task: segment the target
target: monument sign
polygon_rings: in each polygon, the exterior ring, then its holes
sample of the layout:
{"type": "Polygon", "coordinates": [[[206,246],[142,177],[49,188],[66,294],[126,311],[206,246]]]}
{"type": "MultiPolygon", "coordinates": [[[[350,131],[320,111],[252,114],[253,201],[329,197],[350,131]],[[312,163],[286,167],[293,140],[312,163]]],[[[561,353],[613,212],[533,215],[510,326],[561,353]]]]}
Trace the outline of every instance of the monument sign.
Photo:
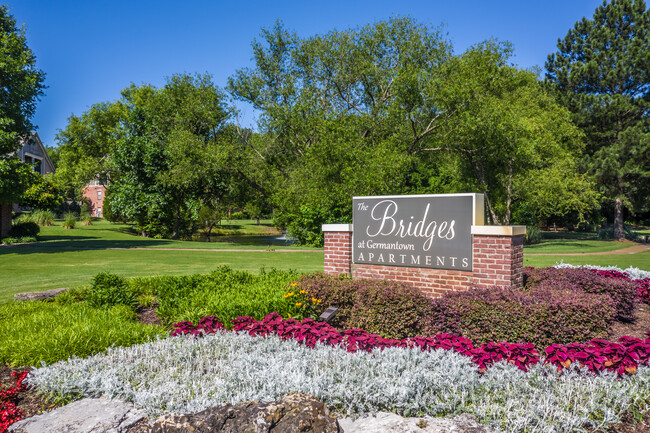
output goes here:
{"type": "Polygon", "coordinates": [[[472,271],[472,244],[471,225],[484,225],[483,195],[474,193],[462,194],[353,197],[352,263],[468,271],[472,271]]]}

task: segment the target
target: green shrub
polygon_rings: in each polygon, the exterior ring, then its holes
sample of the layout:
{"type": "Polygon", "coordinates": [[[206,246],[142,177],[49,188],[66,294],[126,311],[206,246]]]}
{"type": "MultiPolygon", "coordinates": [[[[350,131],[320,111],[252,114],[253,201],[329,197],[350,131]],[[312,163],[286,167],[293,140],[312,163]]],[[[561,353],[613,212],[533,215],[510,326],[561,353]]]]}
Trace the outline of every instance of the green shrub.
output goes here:
{"type": "Polygon", "coordinates": [[[230,216],[226,219],[231,220],[242,220],[247,218],[247,217],[243,212],[237,211],[239,212],[234,212],[230,214],[230,216]]]}
{"type": "Polygon", "coordinates": [[[54,224],[55,215],[53,211],[47,210],[39,210],[32,211],[32,220],[40,226],[53,226],[54,224]]]}
{"type": "Polygon", "coordinates": [[[506,341],[511,343],[524,342],[534,343],[539,349],[555,343],[564,344],[587,341],[597,337],[605,337],[610,323],[613,319],[616,311],[611,299],[607,296],[582,292],[569,289],[549,288],[525,290],[496,287],[485,289],[471,289],[465,292],[452,292],[434,300],[436,313],[435,318],[426,329],[426,334],[432,335],[445,332],[466,337],[477,343],[497,342],[506,341]]]}
{"type": "Polygon", "coordinates": [[[266,314],[277,311],[284,317],[288,316],[287,304],[284,297],[285,287],[298,276],[295,271],[262,270],[257,275],[249,272],[233,270],[227,267],[222,267],[209,274],[202,275],[155,277],[129,282],[132,292],[140,294],[151,292],[159,297],[157,313],[164,323],[171,324],[182,321],[197,321],[208,315],[217,315],[228,328],[232,319],[242,316],[251,316],[260,321],[266,314]]]}
{"type": "Polygon", "coordinates": [[[82,221],[82,225],[87,226],[92,225],[92,217],[89,215],[87,215],[83,217],[82,221]]]}
{"type": "Polygon", "coordinates": [[[432,301],[415,288],[399,282],[384,280],[357,279],[353,280],[349,277],[318,274],[302,275],[297,282],[295,290],[304,290],[322,301],[320,305],[321,312],[330,307],[338,307],[338,312],[331,324],[347,329],[360,328],[387,338],[400,338],[422,335],[426,326],[433,321],[434,312],[432,301]]]}
{"type": "Polygon", "coordinates": [[[84,286],[82,287],[74,288],[61,293],[54,298],[53,302],[60,304],[66,305],[81,302],[86,300],[91,290],[91,286],[84,286]]]}
{"type": "Polygon", "coordinates": [[[525,285],[529,288],[537,288],[571,290],[608,296],[613,302],[616,309],[616,318],[625,321],[634,321],[634,311],[638,301],[635,284],[622,279],[616,279],[595,273],[588,269],[574,268],[534,268],[526,267],[524,273],[525,285]]]}
{"type": "Polygon", "coordinates": [[[124,278],[114,274],[104,272],[98,274],[94,277],[91,290],[87,293],[86,297],[89,304],[94,307],[111,307],[117,305],[123,305],[133,309],[138,305],[134,294],[129,288],[124,278]]]}
{"type": "Polygon", "coordinates": [[[33,237],[37,236],[40,231],[39,227],[36,223],[32,221],[26,222],[20,222],[13,224],[9,232],[9,236],[16,238],[29,237],[33,237]]]}
{"type": "Polygon", "coordinates": [[[531,225],[526,226],[526,230],[525,243],[529,245],[540,243],[542,239],[542,232],[537,226],[531,225]]]}
{"type": "Polygon", "coordinates": [[[152,325],[144,325],[134,321],[134,312],[125,306],[116,306],[109,309],[94,309],[85,302],[67,305],[52,302],[32,301],[0,305],[0,363],[7,363],[13,366],[38,366],[42,362],[49,364],[74,356],[85,357],[101,352],[111,346],[128,346],[144,342],[159,335],[163,335],[168,332],[160,327],[152,325]]]}
{"type": "Polygon", "coordinates": [[[36,242],[39,240],[35,237],[28,236],[26,237],[11,237],[3,238],[0,243],[7,245],[14,244],[31,243],[36,242]]]}
{"type": "Polygon", "coordinates": [[[152,294],[141,294],[143,295],[139,295],[136,299],[138,305],[142,307],[149,308],[154,307],[157,303],[157,296],[152,294]]]}
{"type": "Polygon", "coordinates": [[[77,219],[75,215],[71,213],[67,213],[64,217],[64,220],[62,226],[66,229],[74,229],[76,225],[77,219]]]}
{"type": "MultiPolygon", "coordinates": [[[[612,225],[608,227],[600,228],[597,233],[598,238],[602,240],[610,240],[614,238],[614,229],[612,225]]],[[[633,241],[637,241],[640,235],[630,226],[624,223],[624,238],[633,241]]]]}

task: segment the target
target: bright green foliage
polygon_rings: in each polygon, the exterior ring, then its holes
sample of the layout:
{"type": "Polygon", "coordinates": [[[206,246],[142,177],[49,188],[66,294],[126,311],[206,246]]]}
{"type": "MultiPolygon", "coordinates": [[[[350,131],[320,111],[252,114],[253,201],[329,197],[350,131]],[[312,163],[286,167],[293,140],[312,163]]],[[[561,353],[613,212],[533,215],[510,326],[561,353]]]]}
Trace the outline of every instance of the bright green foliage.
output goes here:
{"type": "MultiPolygon", "coordinates": [[[[25,137],[33,129],[30,120],[36,109],[36,102],[43,90],[44,73],[36,68],[35,57],[31,49],[27,46],[24,29],[18,27],[13,16],[9,14],[7,5],[0,5],[0,69],[0,99],[2,103],[0,107],[0,157],[17,150],[19,146],[19,137],[25,137]]],[[[3,187],[0,183],[0,198],[3,194],[3,187]]]]}
{"type": "Polygon", "coordinates": [[[90,181],[97,179],[107,184],[108,172],[107,164],[110,154],[118,142],[123,136],[124,132],[120,124],[126,120],[127,108],[121,101],[108,103],[99,103],[94,105],[80,116],[71,115],[68,119],[68,126],[57,135],[56,139],[59,145],[56,151],[57,168],[55,176],[58,182],[64,186],[66,196],[77,200],[81,198],[82,190],[90,181]]]}
{"type": "Polygon", "coordinates": [[[613,207],[615,230],[615,238],[623,238],[623,207],[633,211],[648,211],[647,197],[650,192],[650,69],[650,14],[643,0],[614,0],[597,8],[592,19],[583,18],[568,33],[564,39],[558,41],[558,51],[549,56],[546,64],[547,72],[546,79],[557,91],[563,104],[572,112],[574,121],[586,132],[587,140],[585,167],[594,178],[609,208],[613,207]]]}
{"type": "Polygon", "coordinates": [[[225,96],[212,82],[208,75],[173,75],[162,89],[158,89],[145,85],[140,87],[132,86],[123,91],[123,99],[128,113],[123,137],[118,141],[111,155],[112,174],[107,196],[112,216],[136,222],[143,235],[178,238],[190,236],[197,228],[198,212],[202,205],[215,202],[224,192],[228,169],[232,131],[225,125],[230,115],[225,103],[225,96]]]}
{"type": "Polygon", "coordinates": [[[37,176],[31,167],[23,163],[17,158],[0,158],[0,203],[15,203],[21,200],[24,192],[28,189],[37,176]]]}
{"type": "MultiPolygon", "coordinates": [[[[35,210],[29,216],[30,220],[34,222],[40,226],[54,226],[55,213],[49,210],[35,210]]],[[[24,214],[20,216],[22,217],[23,215],[27,216],[27,214],[24,214]]]]}
{"type": "Polygon", "coordinates": [[[350,221],[352,196],[409,193],[447,193],[472,191],[485,193],[488,215],[497,224],[510,224],[515,200],[537,200],[527,185],[537,177],[552,171],[558,187],[561,196],[571,194],[577,183],[584,191],[584,200],[560,208],[541,200],[530,205],[536,218],[570,212],[584,213],[593,208],[594,201],[589,182],[576,177],[575,161],[582,148],[579,130],[568,121],[568,114],[543,90],[534,74],[509,66],[510,46],[491,41],[473,47],[460,56],[453,56],[450,44],[438,32],[407,18],[396,18],[373,25],[301,39],[285,30],[280,24],[262,33],[262,42],[253,43],[255,68],[240,70],[228,83],[234,97],[249,102],[261,112],[261,135],[248,138],[248,150],[268,169],[276,222],[305,244],[322,244],[321,223],[350,221]],[[563,170],[553,168],[561,162],[563,170]]]}
{"type": "Polygon", "coordinates": [[[51,210],[60,205],[64,199],[51,176],[43,176],[36,174],[33,178],[33,182],[25,192],[20,202],[23,205],[29,206],[34,209],[51,210]]]}
{"type": "Polygon", "coordinates": [[[88,293],[86,298],[91,306],[96,308],[103,307],[112,307],[118,305],[123,305],[133,309],[137,306],[137,302],[134,293],[129,289],[125,280],[120,276],[106,272],[96,274],[93,280],[92,288],[88,293]]]}
{"type": "Polygon", "coordinates": [[[72,213],[66,213],[68,214],[64,215],[64,220],[62,226],[66,229],[74,229],[76,226],[77,221],[77,217],[72,213]]]}
{"type": "Polygon", "coordinates": [[[168,333],[159,327],[135,322],[135,313],[126,306],[116,306],[109,309],[98,309],[90,307],[87,303],[64,304],[26,301],[20,303],[14,302],[0,306],[0,363],[7,363],[13,366],[36,366],[43,362],[50,364],[74,356],[85,357],[101,352],[111,346],[131,346],[168,333]]]}
{"type": "Polygon", "coordinates": [[[204,316],[217,315],[226,326],[231,326],[230,320],[242,316],[251,316],[260,321],[266,314],[277,311],[286,318],[290,314],[284,295],[286,286],[299,275],[295,271],[261,270],[258,275],[243,271],[235,271],[227,267],[222,267],[212,273],[204,275],[145,277],[128,280],[128,285],[131,292],[137,295],[154,294],[158,296],[158,314],[167,325],[183,321],[197,322],[204,316]]]}

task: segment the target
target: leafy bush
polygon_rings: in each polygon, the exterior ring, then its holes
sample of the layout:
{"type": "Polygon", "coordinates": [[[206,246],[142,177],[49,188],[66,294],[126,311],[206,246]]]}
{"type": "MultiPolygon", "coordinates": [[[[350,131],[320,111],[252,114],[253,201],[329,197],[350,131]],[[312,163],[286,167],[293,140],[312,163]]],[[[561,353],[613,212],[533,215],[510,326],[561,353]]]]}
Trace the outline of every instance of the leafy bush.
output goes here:
{"type": "Polygon", "coordinates": [[[93,279],[92,289],[86,295],[87,300],[90,305],[97,308],[102,307],[111,307],[117,305],[123,305],[133,309],[138,305],[134,294],[129,288],[124,278],[114,274],[104,272],[97,274],[93,279]]]}
{"type": "Polygon", "coordinates": [[[87,226],[92,225],[92,217],[89,215],[87,215],[83,217],[82,221],[82,225],[87,226]]]}
{"type": "MultiPolygon", "coordinates": [[[[597,234],[598,238],[602,240],[609,240],[614,239],[614,226],[611,226],[598,229],[597,234]]],[[[639,234],[630,226],[624,223],[624,238],[628,240],[635,241],[639,238],[639,234]]]]}
{"type": "Polygon", "coordinates": [[[32,220],[40,226],[54,226],[55,213],[50,210],[44,210],[40,209],[32,212],[32,220]]]}
{"type": "Polygon", "coordinates": [[[329,307],[336,306],[339,310],[332,323],[343,328],[362,328],[386,338],[403,338],[408,336],[421,335],[435,312],[432,307],[432,301],[417,289],[403,283],[388,280],[352,279],[342,276],[318,274],[305,274],[297,280],[296,290],[305,290],[312,296],[321,300],[321,312],[329,307]]]}
{"type": "Polygon", "coordinates": [[[553,289],[541,288],[525,290],[495,287],[484,289],[473,288],[465,292],[452,292],[434,300],[436,313],[435,318],[426,329],[428,335],[443,333],[461,335],[481,343],[493,341],[529,342],[541,347],[558,342],[564,344],[578,341],[587,341],[593,338],[604,336],[616,310],[610,297],[557,287],[553,289]]]}
{"type": "Polygon", "coordinates": [[[242,220],[247,218],[247,217],[243,212],[237,211],[238,212],[233,212],[226,218],[229,220],[242,220]]]}
{"type": "Polygon", "coordinates": [[[542,239],[542,233],[540,229],[536,226],[532,225],[527,225],[526,230],[525,243],[529,245],[540,243],[542,239]]]}
{"type": "Polygon", "coordinates": [[[71,213],[67,213],[64,217],[64,220],[62,226],[66,229],[74,229],[76,225],[77,219],[75,215],[71,213]]]}
{"type": "Polygon", "coordinates": [[[253,316],[260,319],[270,312],[278,311],[285,317],[291,313],[284,295],[286,286],[299,275],[294,271],[262,270],[258,274],[242,271],[236,271],[224,266],[209,274],[198,274],[183,276],[166,276],[135,278],[128,280],[129,291],[137,296],[148,294],[156,295],[159,303],[157,313],[164,323],[169,324],[182,321],[196,321],[205,316],[215,315],[220,317],[228,323],[233,319],[240,316],[253,316]]]}
{"type": "Polygon", "coordinates": [[[3,238],[1,241],[2,244],[12,244],[31,243],[36,242],[39,240],[35,237],[28,236],[26,237],[11,237],[3,238]]]}
{"type": "Polygon", "coordinates": [[[603,275],[599,275],[587,269],[571,268],[534,268],[526,267],[524,273],[525,284],[527,288],[546,288],[551,290],[555,288],[570,289],[595,294],[607,295],[613,300],[616,311],[616,318],[625,321],[630,321],[634,319],[634,311],[637,302],[636,289],[635,285],[628,281],[609,278],[603,275]]]}
{"type": "Polygon", "coordinates": [[[141,343],[165,332],[161,327],[140,324],[135,321],[135,312],[124,306],[115,306],[111,308],[96,309],[83,302],[74,304],[65,305],[52,302],[32,301],[0,305],[0,363],[7,363],[14,366],[40,365],[41,361],[49,364],[75,356],[84,357],[101,352],[112,345],[125,346],[141,343]]]}
{"type": "Polygon", "coordinates": [[[81,287],[73,288],[65,291],[56,296],[53,300],[54,303],[67,305],[81,302],[86,300],[89,293],[92,289],[90,286],[83,286],[81,287]]]}
{"type": "Polygon", "coordinates": [[[26,222],[20,222],[12,225],[11,229],[9,231],[9,236],[14,238],[31,237],[36,237],[40,231],[39,226],[35,222],[30,221],[26,222]]]}

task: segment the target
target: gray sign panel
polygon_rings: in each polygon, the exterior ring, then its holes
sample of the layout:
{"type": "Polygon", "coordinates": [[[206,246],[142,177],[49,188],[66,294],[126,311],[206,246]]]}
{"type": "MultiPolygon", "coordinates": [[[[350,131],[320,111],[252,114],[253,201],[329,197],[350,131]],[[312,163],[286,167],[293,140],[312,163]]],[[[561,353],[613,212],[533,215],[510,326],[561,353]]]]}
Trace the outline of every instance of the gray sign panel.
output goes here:
{"type": "Polygon", "coordinates": [[[451,194],[445,195],[353,197],[353,263],[471,271],[472,267],[472,248],[471,225],[483,225],[483,194],[451,194]]]}

